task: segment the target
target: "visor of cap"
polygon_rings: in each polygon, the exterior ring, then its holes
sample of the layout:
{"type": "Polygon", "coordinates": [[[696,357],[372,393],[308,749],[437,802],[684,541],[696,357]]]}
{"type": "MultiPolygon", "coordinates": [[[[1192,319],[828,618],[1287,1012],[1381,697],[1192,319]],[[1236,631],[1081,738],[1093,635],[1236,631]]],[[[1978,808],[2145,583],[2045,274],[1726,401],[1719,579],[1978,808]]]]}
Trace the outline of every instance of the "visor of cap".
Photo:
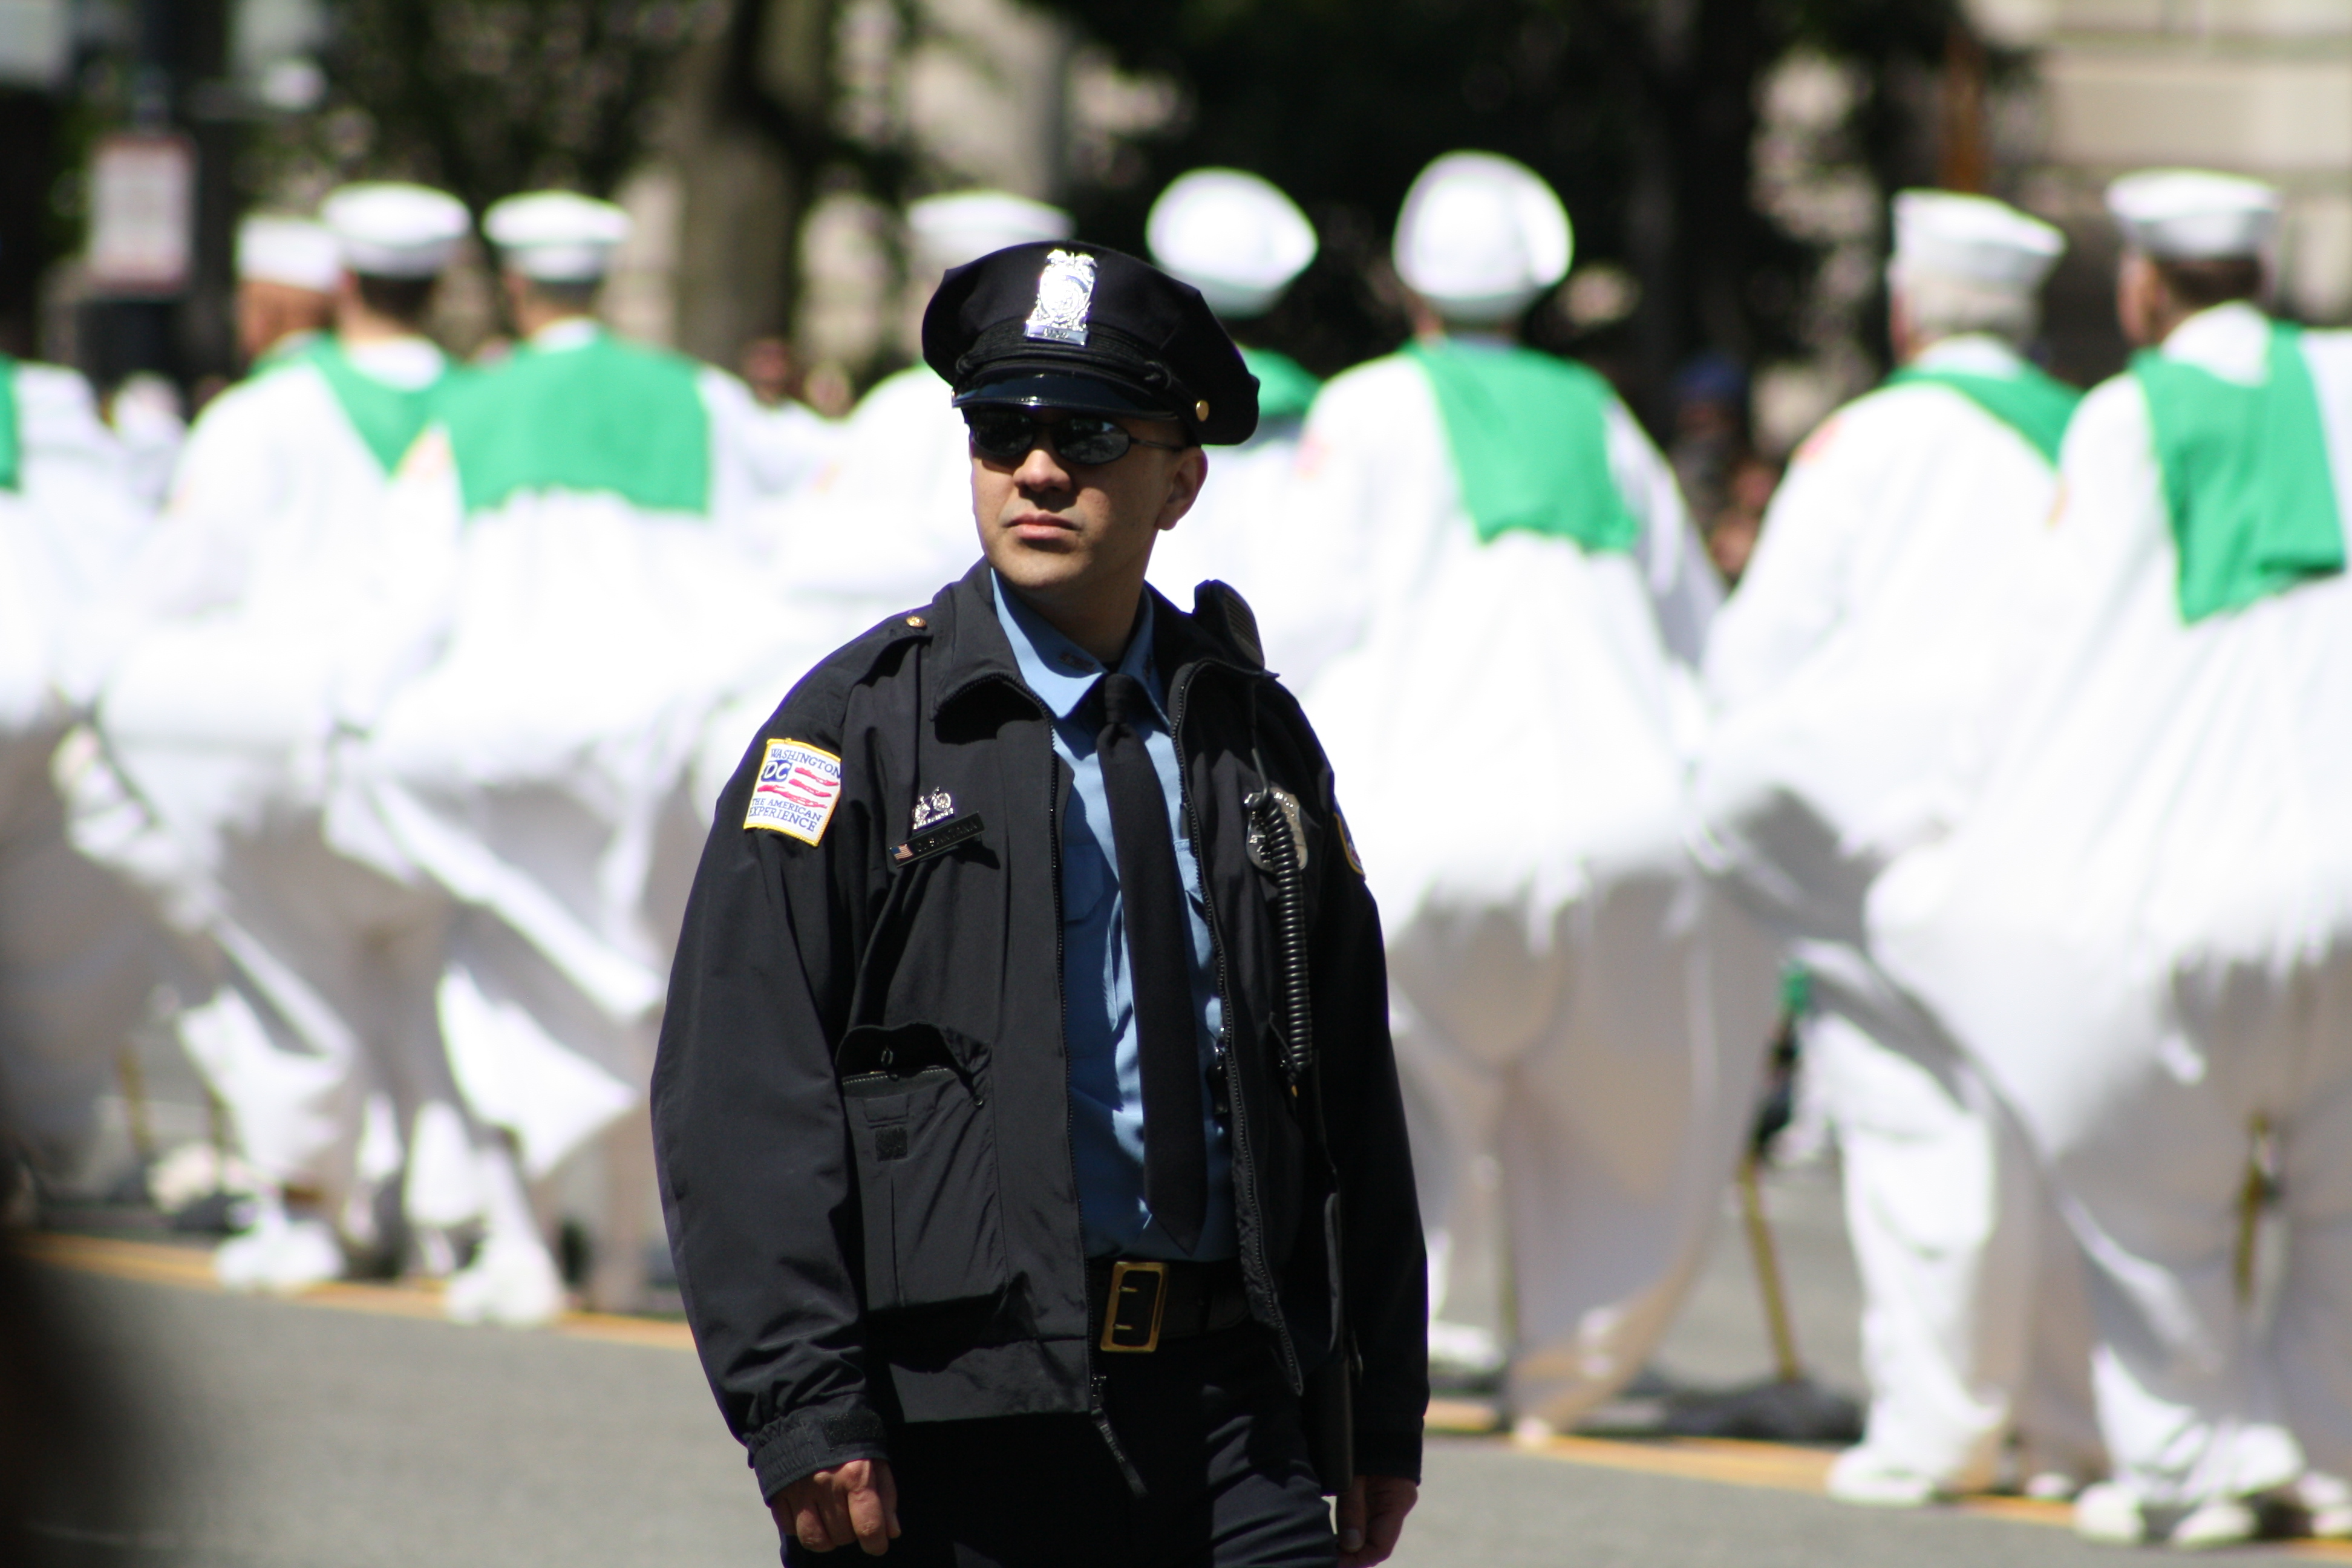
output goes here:
{"type": "Polygon", "coordinates": [[[2122,177],[2109,186],[2105,201],[2127,244],[2158,258],[2188,260],[2258,255],[2273,237],[2279,220],[2281,197],[2276,188],[2254,180],[2204,170],[2173,169],[2144,171],[2122,177]]]}
{"type": "Polygon", "coordinates": [[[240,223],[236,242],[236,273],[240,279],[281,284],[319,292],[332,292],[343,263],[336,237],[320,225],[307,219],[257,214],[240,223]]]}
{"type": "Polygon", "coordinates": [[[1402,280],[1451,318],[1467,322],[1492,321],[1522,309],[1565,275],[1573,254],[1573,231],[1565,209],[1542,177],[1513,160],[1484,153],[1455,153],[1441,157],[1422,172],[1408,193],[1392,245],[1392,258],[1402,280]]]}
{"type": "Polygon", "coordinates": [[[394,277],[428,277],[438,273],[452,260],[469,223],[466,208],[456,198],[426,187],[397,183],[365,183],[344,186],[331,194],[321,205],[320,220],[336,237],[345,266],[361,274],[394,277]]]}
{"type": "Polygon", "coordinates": [[[1103,378],[1064,371],[1032,371],[990,379],[953,397],[954,407],[1011,405],[1078,413],[1171,419],[1178,417],[1164,398],[1155,399],[1103,378]]]}
{"type": "Polygon", "coordinates": [[[1155,203],[1147,219],[1147,238],[1154,259],[1170,274],[1197,289],[1220,317],[1245,319],[1265,313],[1316,256],[1318,241],[1311,223],[1291,200],[1268,181],[1239,170],[1209,168],[1193,170],[1174,180],[1155,203]]]}
{"type": "Polygon", "coordinates": [[[1948,192],[1916,190],[1898,193],[1894,201],[1895,243],[1893,265],[1897,274],[1930,274],[2010,291],[2029,291],[2038,287],[2064,249],[2063,235],[2057,229],[1990,198],[1948,192]]]}

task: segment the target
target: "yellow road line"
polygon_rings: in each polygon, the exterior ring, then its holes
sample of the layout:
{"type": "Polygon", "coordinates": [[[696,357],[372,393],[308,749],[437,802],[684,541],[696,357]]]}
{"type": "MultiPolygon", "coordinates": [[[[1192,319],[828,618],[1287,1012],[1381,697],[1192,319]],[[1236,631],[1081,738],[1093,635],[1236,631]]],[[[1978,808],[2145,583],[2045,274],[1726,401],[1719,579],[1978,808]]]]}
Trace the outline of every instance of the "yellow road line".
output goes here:
{"type": "MultiPolygon", "coordinates": [[[[1819,1449],[1724,1439],[1673,1438],[1633,1441],[1569,1436],[1519,1450],[1582,1466],[1822,1496],[1832,1456],[1819,1449]]],[[[8,1238],[7,1244],[36,1261],[107,1277],[208,1292],[220,1291],[208,1252],[194,1247],[29,1231],[8,1238]]],[[[441,1287],[437,1282],[364,1283],[345,1281],[317,1287],[292,1299],[303,1304],[415,1319],[442,1319],[441,1287]]],[[[691,1351],[690,1331],[680,1322],[572,1310],[552,1324],[551,1332],[574,1340],[691,1351]]],[[[2011,1497],[1979,1496],[1946,1505],[1962,1514],[2063,1528],[2072,1521],[2068,1506],[2011,1497]]],[[[1435,1400],[1428,1415],[1433,1431],[1483,1432],[1491,1429],[1490,1409],[1475,1402],[1435,1400]]],[[[2352,1542],[2295,1541],[2276,1547],[2282,1555],[2352,1563],[2352,1542]]]]}
{"type": "MultiPolygon", "coordinates": [[[[1513,1444],[1522,1451],[1572,1464],[1817,1495],[1824,1495],[1827,1473],[1833,1456],[1821,1450],[1723,1439],[1677,1438],[1630,1441],[1570,1436],[1555,1437],[1540,1447],[1513,1444]]],[[[2010,1496],[1975,1495],[1941,1506],[1956,1513],[2050,1527],[2072,1528],[2071,1506],[2010,1496]]],[[[2300,1541],[2264,1544],[2264,1548],[2298,1558],[2352,1563],[2352,1542],[2300,1541]]]]}
{"type": "MultiPolygon", "coordinates": [[[[195,1247],[116,1238],[32,1232],[10,1237],[10,1245],[33,1260],[100,1276],[209,1292],[221,1291],[208,1251],[195,1247]]],[[[312,1288],[290,1298],[306,1305],[420,1320],[443,1320],[442,1288],[438,1281],[381,1283],[339,1281],[312,1288]]],[[[691,1351],[692,1338],[684,1323],[577,1310],[565,1313],[550,1330],[560,1336],[593,1342],[691,1351]]]]}

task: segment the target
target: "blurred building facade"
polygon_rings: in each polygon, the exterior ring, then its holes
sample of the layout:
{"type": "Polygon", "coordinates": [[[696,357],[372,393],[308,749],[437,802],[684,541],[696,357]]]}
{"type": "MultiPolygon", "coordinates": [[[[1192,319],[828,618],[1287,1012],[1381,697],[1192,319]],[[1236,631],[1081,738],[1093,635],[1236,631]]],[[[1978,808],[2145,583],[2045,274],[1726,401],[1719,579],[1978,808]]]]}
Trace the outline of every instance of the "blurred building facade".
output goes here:
{"type": "Polygon", "coordinates": [[[1976,26],[1997,46],[2026,51],[2032,73],[2036,143],[2015,180],[2018,198],[2067,229],[2074,247],[2052,300],[2053,349],[2060,366],[2086,375],[2114,369],[2121,355],[2108,303],[2115,243],[2099,201],[2105,182],[2131,168],[2168,163],[2214,167],[2263,178],[2283,186],[2288,199],[2277,263],[2279,304],[2308,322],[2352,321],[2352,5],[2345,0],[1969,0],[1976,26]]]}

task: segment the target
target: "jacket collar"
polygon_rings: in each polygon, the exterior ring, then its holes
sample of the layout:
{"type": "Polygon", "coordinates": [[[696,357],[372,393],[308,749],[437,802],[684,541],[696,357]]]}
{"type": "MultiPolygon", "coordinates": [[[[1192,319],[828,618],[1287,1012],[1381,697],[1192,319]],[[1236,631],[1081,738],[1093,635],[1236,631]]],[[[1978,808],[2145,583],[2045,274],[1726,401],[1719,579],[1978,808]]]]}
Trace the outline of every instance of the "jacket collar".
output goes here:
{"type": "MultiPolygon", "coordinates": [[[[998,619],[994,603],[994,577],[984,558],[957,582],[942,589],[931,606],[940,673],[930,710],[934,720],[950,704],[982,684],[1000,679],[1026,692],[1016,658],[998,619]]],[[[1148,584],[1145,591],[1154,596],[1155,658],[1166,689],[1173,695],[1181,673],[1191,665],[1204,662],[1228,664],[1245,673],[1263,668],[1255,649],[1243,647],[1223,616],[1195,616],[1181,611],[1148,584]]]]}

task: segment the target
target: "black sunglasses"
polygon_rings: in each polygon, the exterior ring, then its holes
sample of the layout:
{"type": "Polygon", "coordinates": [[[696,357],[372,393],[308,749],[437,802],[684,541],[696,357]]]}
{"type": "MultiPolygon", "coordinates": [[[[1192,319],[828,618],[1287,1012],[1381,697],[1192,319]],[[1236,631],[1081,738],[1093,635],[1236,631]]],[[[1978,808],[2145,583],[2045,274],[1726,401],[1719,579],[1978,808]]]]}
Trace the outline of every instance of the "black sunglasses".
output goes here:
{"type": "Polygon", "coordinates": [[[1049,425],[1026,407],[984,405],[963,409],[972,448],[983,458],[996,463],[1017,464],[1042,443],[1072,465],[1092,467],[1118,461],[1135,445],[1178,452],[1186,447],[1136,437],[1112,420],[1098,416],[1071,415],[1049,425]]]}

